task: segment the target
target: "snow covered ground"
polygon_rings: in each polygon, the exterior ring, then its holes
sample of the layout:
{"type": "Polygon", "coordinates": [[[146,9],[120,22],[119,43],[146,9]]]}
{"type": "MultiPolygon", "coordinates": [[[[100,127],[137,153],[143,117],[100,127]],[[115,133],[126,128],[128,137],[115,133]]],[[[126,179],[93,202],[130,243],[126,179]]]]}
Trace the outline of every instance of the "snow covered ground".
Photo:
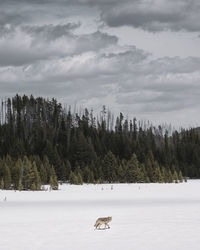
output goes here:
{"type": "Polygon", "coordinates": [[[97,250],[101,249],[116,250],[183,250],[195,250],[200,249],[200,180],[194,180],[187,183],[177,184],[113,184],[113,190],[111,190],[111,185],[85,185],[81,186],[65,185],[60,186],[61,190],[57,191],[29,192],[0,191],[0,250],[34,250],[38,249],[43,250],[83,250],[97,250]],[[97,217],[113,216],[113,220],[110,224],[111,229],[103,230],[94,230],[93,226],[97,217]],[[6,196],[7,201],[3,201],[6,196]]]}

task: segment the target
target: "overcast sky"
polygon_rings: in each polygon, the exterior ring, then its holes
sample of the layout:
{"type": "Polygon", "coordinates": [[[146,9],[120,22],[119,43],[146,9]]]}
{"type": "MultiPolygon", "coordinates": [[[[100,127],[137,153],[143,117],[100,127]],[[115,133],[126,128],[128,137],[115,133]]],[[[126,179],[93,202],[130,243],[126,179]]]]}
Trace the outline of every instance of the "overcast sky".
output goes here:
{"type": "Polygon", "coordinates": [[[176,126],[200,126],[200,0],[194,0],[55,0],[0,0],[0,98],[14,96],[16,93],[47,97],[55,97],[61,102],[70,105],[78,105],[98,110],[104,104],[116,113],[121,111],[130,118],[135,116],[139,119],[147,119],[155,123],[164,122],[171,123],[176,126]]]}

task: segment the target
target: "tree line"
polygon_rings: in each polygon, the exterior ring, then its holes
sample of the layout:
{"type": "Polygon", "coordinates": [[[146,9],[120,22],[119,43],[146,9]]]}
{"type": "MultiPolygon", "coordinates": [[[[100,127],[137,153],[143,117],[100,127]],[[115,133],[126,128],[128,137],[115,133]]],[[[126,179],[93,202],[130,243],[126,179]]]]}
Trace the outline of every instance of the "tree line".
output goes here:
{"type": "Polygon", "coordinates": [[[50,100],[41,97],[25,96],[17,96],[1,101],[0,114],[0,182],[1,188],[10,189],[25,189],[40,190],[43,185],[50,184],[53,189],[58,188],[58,181],[68,182],[76,184],[87,183],[118,182],[175,182],[182,181],[184,176],[192,178],[200,178],[200,137],[198,128],[172,130],[171,126],[161,125],[156,127],[148,122],[138,121],[134,118],[130,120],[121,113],[116,118],[104,105],[99,115],[94,115],[93,110],[84,109],[72,112],[70,107],[63,106],[54,98],[50,100]]]}

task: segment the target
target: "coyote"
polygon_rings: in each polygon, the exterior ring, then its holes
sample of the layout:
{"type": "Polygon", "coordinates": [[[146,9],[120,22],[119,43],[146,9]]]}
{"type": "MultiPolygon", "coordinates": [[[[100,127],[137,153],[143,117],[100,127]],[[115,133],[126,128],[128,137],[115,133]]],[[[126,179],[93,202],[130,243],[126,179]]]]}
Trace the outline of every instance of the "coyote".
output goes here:
{"type": "Polygon", "coordinates": [[[94,228],[95,226],[97,230],[97,228],[100,229],[101,225],[104,224],[105,225],[104,229],[106,229],[106,225],[108,229],[109,228],[111,227],[107,224],[111,221],[112,221],[112,217],[105,217],[103,218],[98,218],[94,226],[94,228]]]}

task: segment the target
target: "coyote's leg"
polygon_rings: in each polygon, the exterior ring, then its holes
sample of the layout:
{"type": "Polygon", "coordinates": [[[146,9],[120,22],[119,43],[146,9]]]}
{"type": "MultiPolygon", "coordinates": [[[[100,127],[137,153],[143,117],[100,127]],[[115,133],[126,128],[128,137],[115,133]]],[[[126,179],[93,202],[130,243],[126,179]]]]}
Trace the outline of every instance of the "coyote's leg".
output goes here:
{"type": "Polygon", "coordinates": [[[104,224],[108,227],[106,228],[110,228],[109,224],[107,223],[104,224]]]}

